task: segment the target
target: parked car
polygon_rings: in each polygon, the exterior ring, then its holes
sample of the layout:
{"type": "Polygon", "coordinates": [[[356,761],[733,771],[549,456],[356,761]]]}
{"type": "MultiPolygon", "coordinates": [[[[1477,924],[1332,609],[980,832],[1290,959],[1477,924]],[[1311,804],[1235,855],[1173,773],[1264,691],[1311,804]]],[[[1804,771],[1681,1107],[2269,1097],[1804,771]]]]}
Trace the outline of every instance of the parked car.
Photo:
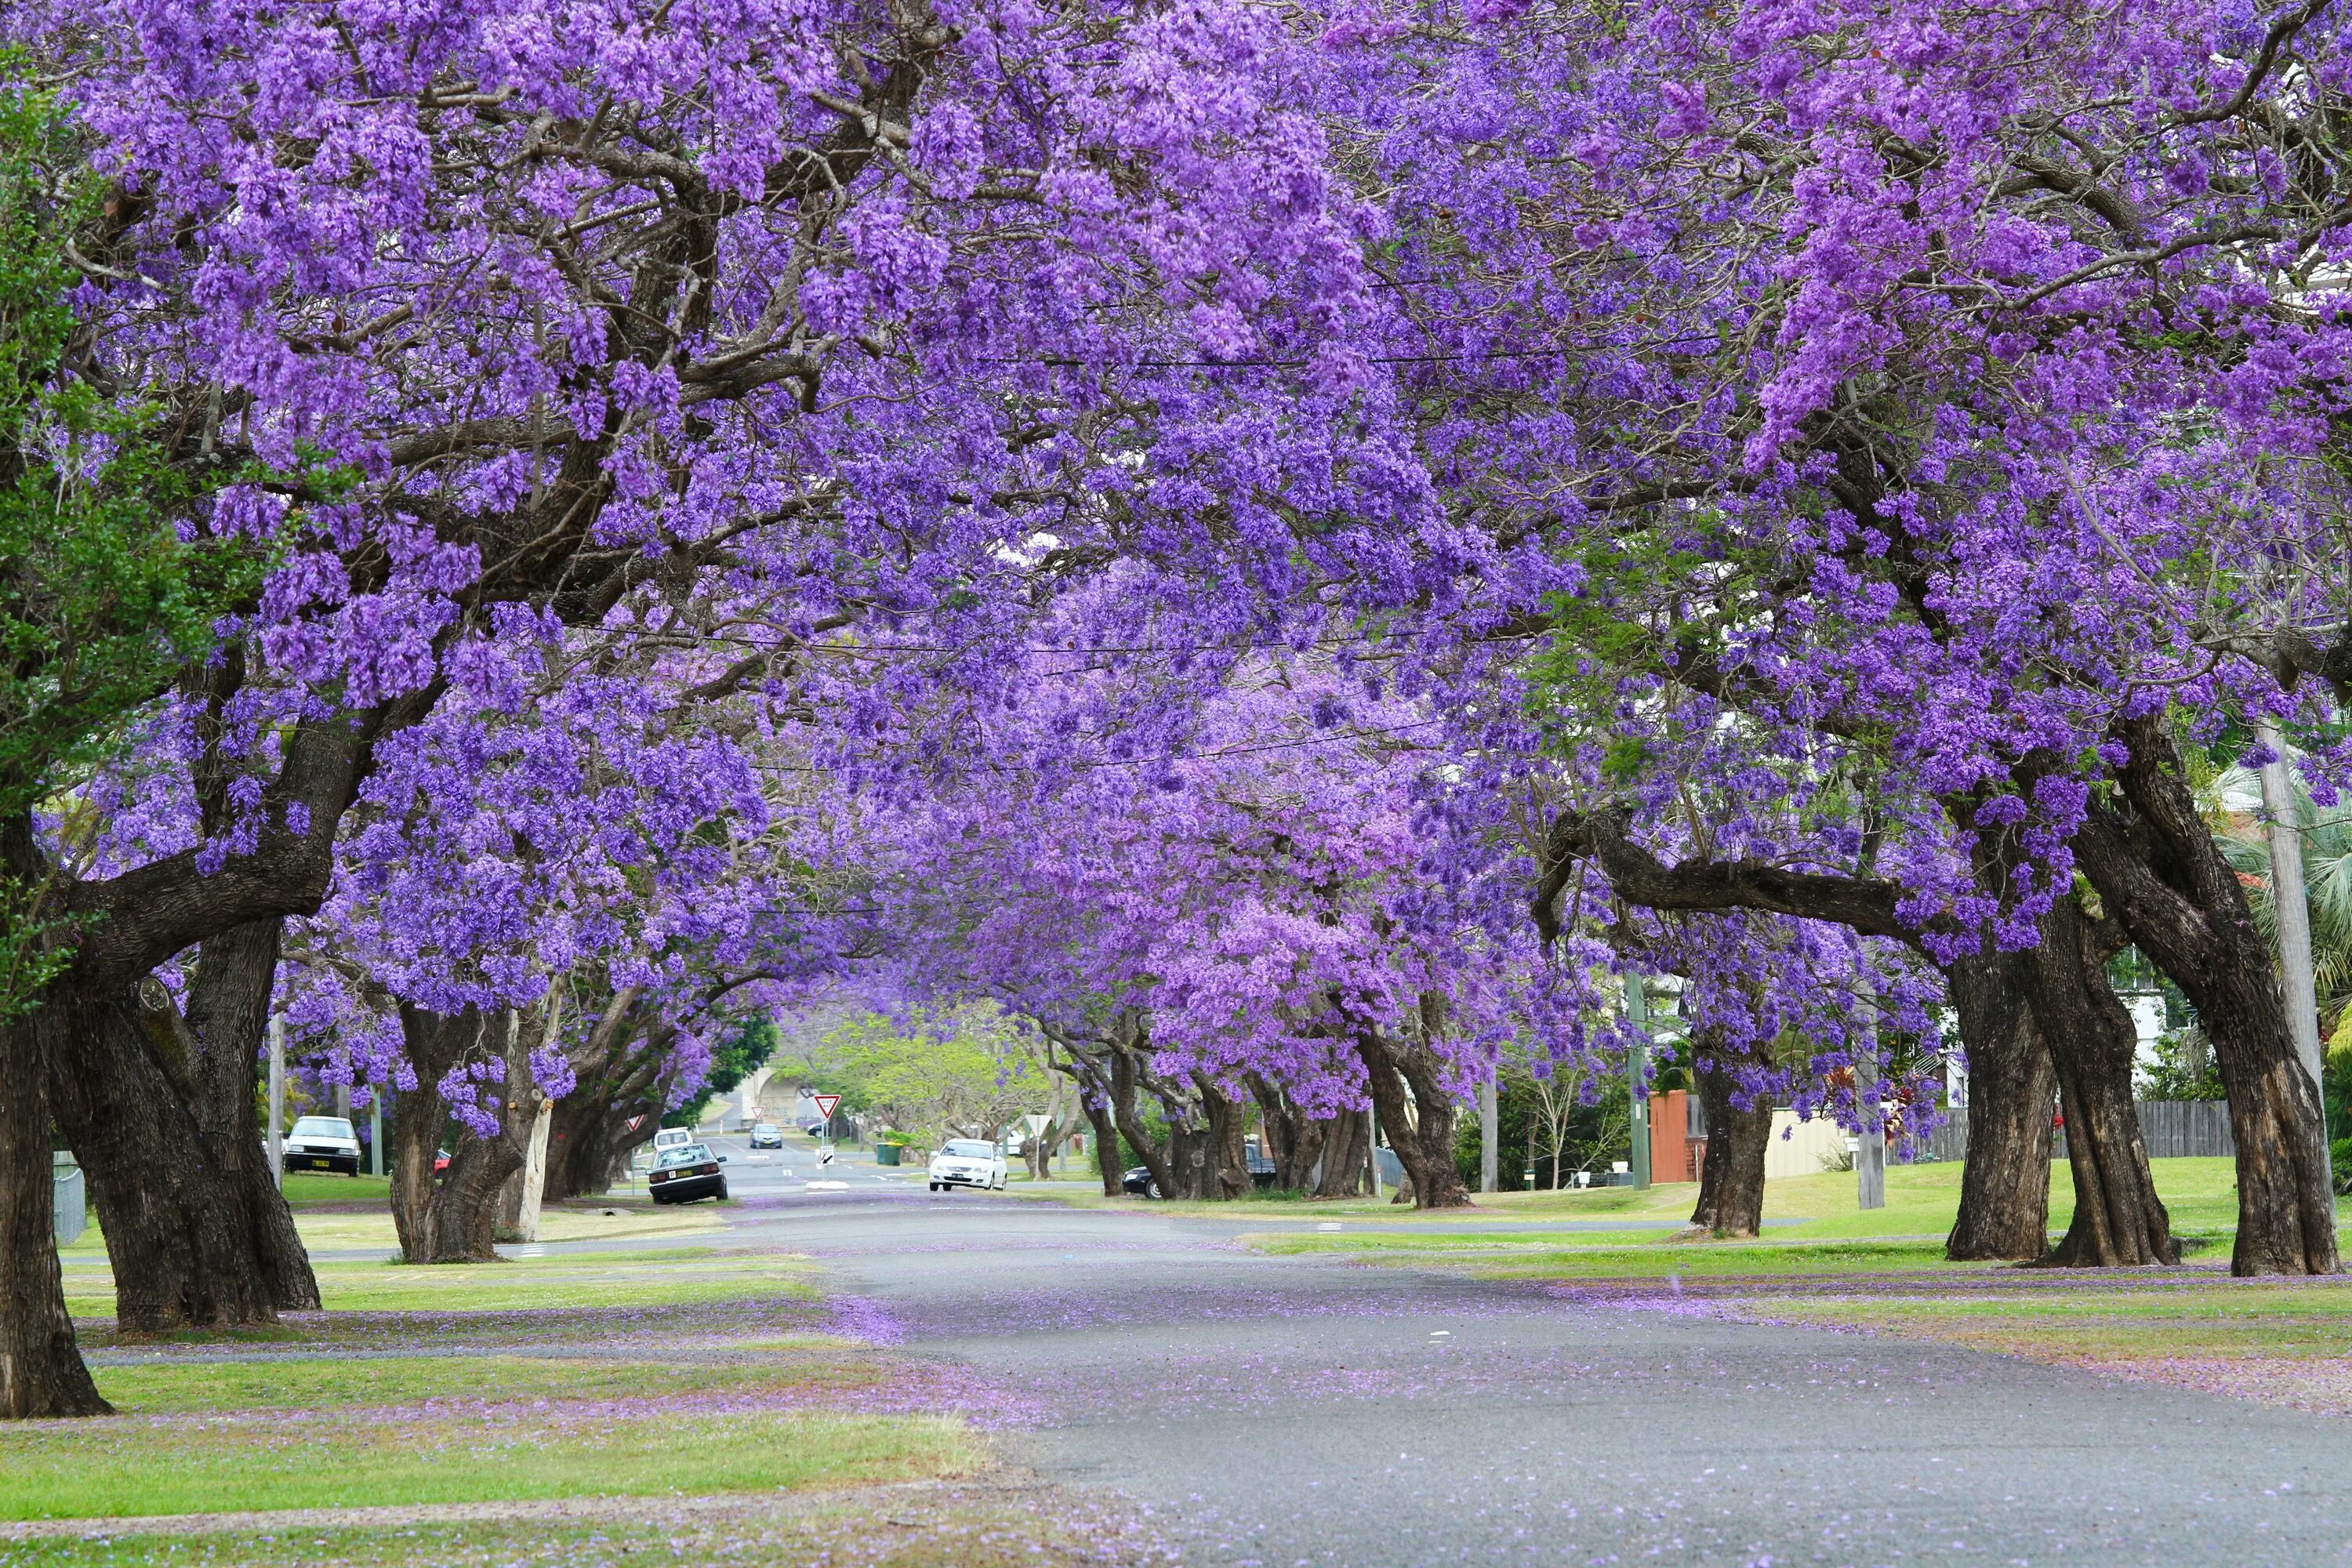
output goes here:
{"type": "Polygon", "coordinates": [[[823,1121],[810,1121],[803,1128],[805,1134],[812,1139],[821,1139],[824,1136],[827,1124],[823,1121]]]}
{"type": "Polygon", "coordinates": [[[305,1116],[297,1121],[283,1147],[283,1167],[288,1171],[309,1169],[338,1170],[348,1175],[358,1176],[362,1164],[361,1146],[351,1121],[336,1117],[305,1116]]]}
{"type": "Polygon", "coordinates": [[[720,1166],[726,1157],[716,1155],[705,1145],[695,1142],[661,1150],[648,1179],[649,1193],[655,1204],[675,1204],[707,1198],[724,1200],[730,1194],[720,1166]]]}
{"type": "Polygon", "coordinates": [[[754,1150],[783,1148],[784,1140],[781,1128],[772,1123],[761,1122],[751,1126],[749,1136],[749,1147],[754,1150]]]}
{"type": "MultiPolygon", "coordinates": [[[[1122,1188],[1129,1194],[1158,1199],[1164,1196],[1147,1167],[1139,1166],[1125,1170],[1122,1178],[1122,1188]]],[[[1254,1185],[1260,1190],[1271,1189],[1277,1173],[1277,1165],[1270,1157],[1260,1153],[1253,1152],[1245,1155],[1244,1163],[1254,1185]]]]}
{"type": "Polygon", "coordinates": [[[1001,1191],[1007,1180],[1007,1165],[999,1145],[983,1140],[949,1140],[931,1159],[929,1166],[929,1190],[936,1192],[959,1185],[1001,1191]]]}
{"type": "Polygon", "coordinates": [[[654,1137],[652,1146],[656,1156],[668,1150],[693,1144],[696,1141],[693,1131],[687,1128],[659,1128],[654,1137]]]}

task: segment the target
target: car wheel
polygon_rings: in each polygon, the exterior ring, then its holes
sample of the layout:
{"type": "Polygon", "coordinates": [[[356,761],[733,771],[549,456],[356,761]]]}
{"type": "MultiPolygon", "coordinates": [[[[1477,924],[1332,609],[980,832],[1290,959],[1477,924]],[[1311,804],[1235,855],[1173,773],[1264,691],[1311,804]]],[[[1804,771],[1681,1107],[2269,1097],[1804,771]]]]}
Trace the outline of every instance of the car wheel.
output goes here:
{"type": "Polygon", "coordinates": [[[1147,1184],[1145,1194],[1148,1198],[1156,1200],[1162,1197],[1161,1190],[1158,1182],[1154,1179],[1147,1184]]]}
{"type": "Polygon", "coordinates": [[[730,1194],[726,1184],[723,1180],[719,1185],[717,1194],[718,1201],[728,1201],[730,1194]]]}

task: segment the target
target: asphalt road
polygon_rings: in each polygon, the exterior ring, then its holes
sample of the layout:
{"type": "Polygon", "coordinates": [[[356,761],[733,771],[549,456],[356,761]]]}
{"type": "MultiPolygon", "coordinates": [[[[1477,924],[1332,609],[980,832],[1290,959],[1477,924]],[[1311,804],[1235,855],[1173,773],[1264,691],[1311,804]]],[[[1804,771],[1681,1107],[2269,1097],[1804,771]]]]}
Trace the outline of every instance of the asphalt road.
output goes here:
{"type": "Polygon", "coordinates": [[[964,1364],[1003,1390],[1016,1442],[1047,1478],[1124,1492],[1195,1563],[1247,1564],[1615,1563],[2145,1563],[2254,1564],[2352,1562],[2352,1427],[2325,1418],[1961,1352],[1826,1331],[1725,1322],[1673,1296],[1609,1300],[1315,1259],[1262,1258],[1232,1244],[1243,1223],[1170,1219],[863,1182],[835,1193],[754,1194],[734,1215],[749,1239],[791,1239],[897,1321],[901,1352],[964,1364]]]}

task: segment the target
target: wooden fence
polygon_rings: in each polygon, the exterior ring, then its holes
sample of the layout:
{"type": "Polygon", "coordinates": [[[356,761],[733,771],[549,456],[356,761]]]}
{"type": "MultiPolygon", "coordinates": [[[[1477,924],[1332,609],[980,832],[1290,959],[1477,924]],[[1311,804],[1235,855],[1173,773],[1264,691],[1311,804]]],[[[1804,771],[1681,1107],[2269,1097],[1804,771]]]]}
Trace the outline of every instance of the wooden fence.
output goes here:
{"type": "MultiPolygon", "coordinates": [[[[2234,1158],[2235,1151],[2226,1101],[2136,1100],[2135,1105],[2147,1153],[2152,1158],[2203,1156],[2234,1158]]],[[[1930,1135],[1926,1147],[1913,1157],[1918,1162],[1952,1161],[1965,1157],[1968,1121],[1965,1108],[1948,1111],[1948,1120],[1930,1135]]],[[[2063,1129],[2053,1142],[2053,1158],[2061,1161],[2068,1156],[2063,1129]]]]}

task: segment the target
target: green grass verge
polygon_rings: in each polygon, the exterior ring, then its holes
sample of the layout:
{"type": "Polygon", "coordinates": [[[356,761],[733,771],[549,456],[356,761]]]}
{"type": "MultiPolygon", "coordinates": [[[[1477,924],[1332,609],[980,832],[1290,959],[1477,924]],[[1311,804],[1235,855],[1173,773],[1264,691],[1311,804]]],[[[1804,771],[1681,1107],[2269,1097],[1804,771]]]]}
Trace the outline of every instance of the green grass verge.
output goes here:
{"type": "MultiPolygon", "coordinates": [[[[677,1306],[755,1298],[809,1300],[816,1296],[806,1262],[791,1257],[763,1256],[713,1260],[706,1248],[656,1255],[587,1254],[474,1265],[320,1264],[315,1267],[323,1305],[330,1311],[506,1311],[565,1309],[677,1306]]],[[[114,1310],[111,1279],[96,1270],[73,1270],[66,1278],[68,1310],[78,1317],[105,1317],[114,1310]]]]}
{"type": "Polygon", "coordinates": [[[268,1416],[112,1419],[49,1424],[0,1435],[0,1519],[58,1519],[347,1506],[388,1506],[571,1497],[784,1489],[968,1474],[985,1461],[985,1443],[953,1418],[772,1411],[711,1415],[656,1410],[643,1415],[614,1415],[600,1407],[593,1414],[565,1413],[503,1422],[268,1416]]]}
{"type": "Polygon", "coordinates": [[[178,1536],[51,1537],[0,1543],[0,1556],[15,1568],[381,1568],[422,1563],[439,1568],[565,1568],[633,1563],[857,1563],[864,1568],[1055,1568],[1169,1561],[1164,1552],[1151,1552],[1132,1521],[1060,1496],[1015,1495],[950,1484],[870,1500],[778,1502],[771,1496],[730,1497],[723,1509],[642,1505],[634,1512],[608,1518],[437,1521],[362,1529],[311,1526],[264,1535],[247,1532],[178,1536]]]}
{"type": "Polygon", "coordinates": [[[720,1362],[507,1355],[309,1356],[269,1360],[191,1362],[98,1366],[93,1373],[100,1393],[125,1415],[277,1411],[330,1412],[359,1405],[395,1406],[449,1401],[512,1403],[564,1400],[659,1399],[722,1392],[740,1396],[873,1387],[887,1373],[868,1357],[811,1352],[743,1352],[720,1362]]]}

